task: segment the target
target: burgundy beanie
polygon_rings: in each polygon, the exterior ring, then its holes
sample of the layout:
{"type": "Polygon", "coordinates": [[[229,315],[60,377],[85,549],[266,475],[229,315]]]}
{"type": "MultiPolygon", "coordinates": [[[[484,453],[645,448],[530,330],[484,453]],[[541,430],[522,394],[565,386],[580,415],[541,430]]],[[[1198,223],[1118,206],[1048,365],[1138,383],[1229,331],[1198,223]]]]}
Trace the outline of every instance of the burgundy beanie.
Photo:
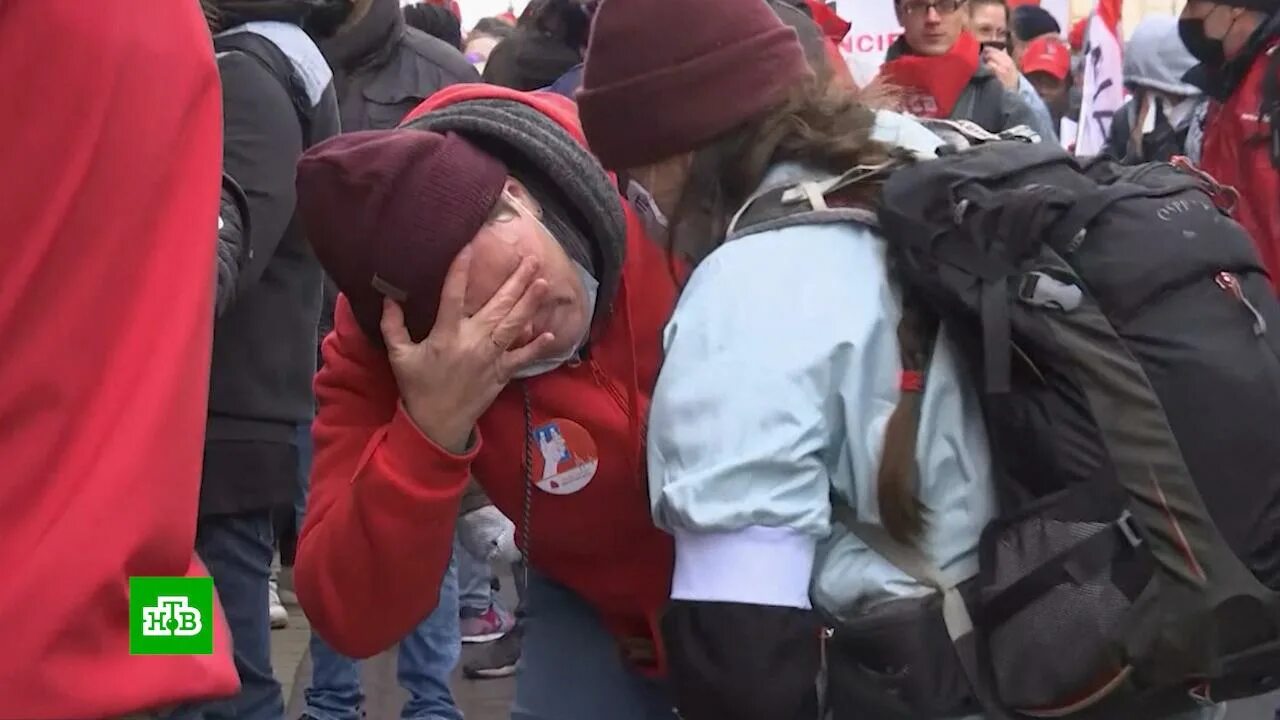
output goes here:
{"type": "Polygon", "coordinates": [[[413,339],[422,340],[433,326],[445,275],[454,258],[471,241],[488,218],[503,189],[508,173],[506,166],[459,135],[408,129],[357,132],[333,137],[308,150],[299,161],[297,172],[298,208],[308,239],[323,267],[348,300],[363,330],[376,342],[382,341],[379,327],[383,296],[393,297],[404,307],[406,325],[413,339]]]}
{"type": "Polygon", "coordinates": [[[582,88],[577,97],[581,122],[591,148],[606,168],[617,170],[644,166],[694,149],[782,102],[795,85],[813,76],[796,33],[780,20],[764,0],[604,0],[597,10],[586,56],[582,88]]]}

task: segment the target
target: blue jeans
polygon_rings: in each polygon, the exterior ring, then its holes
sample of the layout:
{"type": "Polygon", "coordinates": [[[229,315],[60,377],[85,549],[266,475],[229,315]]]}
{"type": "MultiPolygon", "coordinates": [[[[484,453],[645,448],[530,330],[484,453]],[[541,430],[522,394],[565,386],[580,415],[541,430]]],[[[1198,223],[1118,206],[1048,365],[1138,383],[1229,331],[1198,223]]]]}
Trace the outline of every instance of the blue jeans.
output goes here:
{"type": "MultiPolygon", "coordinates": [[[[443,580],[436,609],[400,642],[397,672],[399,684],[411,695],[400,714],[406,720],[464,720],[452,697],[449,681],[461,653],[457,556],[457,550],[443,580]]],[[[339,654],[313,632],[310,639],[312,666],[312,683],[305,693],[306,713],[317,720],[357,720],[361,719],[364,697],[360,684],[358,661],[339,654]]],[[[302,529],[312,456],[311,426],[307,424],[298,426],[298,446],[300,454],[299,492],[296,507],[298,529],[302,529]]]]}
{"type": "MultiPolygon", "coordinates": [[[[439,605],[413,632],[400,641],[397,674],[399,684],[411,695],[400,713],[403,720],[463,720],[463,715],[456,705],[450,690],[450,676],[460,657],[461,650],[456,561],[455,557],[441,585],[439,605]]],[[[310,642],[312,665],[312,683],[305,693],[306,713],[317,720],[360,720],[364,697],[360,684],[358,662],[339,654],[313,632],[310,642]]]]}
{"type": "Polygon", "coordinates": [[[529,571],[526,599],[526,626],[511,720],[676,720],[671,699],[664,686],[637,673],[624,660],[616,642],[603,625],[594,610],[572,592],[529,571]]]}
{"type": "Polygon", "coordinates": [[[458,568],[459,603],[461,608],[483,613],[491,607],[493,602],[492,587],[493,574],[488,562],[479,559],[467,551],[455,538],[454,547],[454,555],[458,568]]]}
{"type": "Polygon", "coordinates": [[[168,716],[174,720],[234,718],[238,720],[282,720],[284,709],[281,687],[274,677],[271,662],[268,604],[268,583],[273,554],[273,534],[270,511],[265,510],[254,513],[200,517],[197,525],[196,550],[212,576],[232,635],[234,660],[242,686],[240,692],[231,698],[182,708],[168,716]]]}

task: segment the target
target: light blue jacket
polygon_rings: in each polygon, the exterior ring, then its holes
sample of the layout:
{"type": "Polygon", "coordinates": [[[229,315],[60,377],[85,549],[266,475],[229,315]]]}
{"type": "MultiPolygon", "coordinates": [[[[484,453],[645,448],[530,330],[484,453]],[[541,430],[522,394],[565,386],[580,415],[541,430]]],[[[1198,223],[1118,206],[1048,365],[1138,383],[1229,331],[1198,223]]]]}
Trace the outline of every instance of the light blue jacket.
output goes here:
{"type": "MultiPolygon", "coordinates": [[[[886,273],[885,241],[867,228],[851,224],[797,226],[748,236],[722,245],[694,270],[663,337],[666,356],[653,397],[648,442],[652,509],[655,522],[676,537],[677,557],[672,596],[682,600],[736,602],[806,608],[813,602],[830,613],[843,614],[876,601],[929,592],[831,521],[829,494],[832,489],[866,522],[878,523],[875,480],[885,424],[897,402],[900,366],[896,335],[901,303],[886,273]]],[[[926,509],[927,530],[921,546],[950,579],[962,580],[977,572],[977,538],[994,509],[988,448],[975,393],[960,379],[954,351],[944,329],[928,376],[919,439],[920,498],[926,509]]],[[[881,113],[875,136],[931,155],[941,141],[917,123],[897,114],[881,113]]],[[[764,186],[793,182],[801,171],[795,166],[778,166],[769,173],[764,186]]]]}

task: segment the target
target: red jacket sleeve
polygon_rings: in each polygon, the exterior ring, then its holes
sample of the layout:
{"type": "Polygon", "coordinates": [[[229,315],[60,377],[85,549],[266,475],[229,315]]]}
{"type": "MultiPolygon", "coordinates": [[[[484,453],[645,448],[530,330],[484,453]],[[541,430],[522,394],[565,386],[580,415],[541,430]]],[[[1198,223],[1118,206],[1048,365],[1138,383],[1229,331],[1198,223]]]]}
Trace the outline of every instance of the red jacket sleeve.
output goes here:
{"type": "Polygon", "coordinates": [[[323,342],[324,366],[315,379],[318,413],[313,426],[315,451],[306,516],[296,559],[295,580],[299,600],[314,629],[339,652],[355,658],[370,657],[399,641],[437,605],[440,582],[451,560],[455,520],[479,440],[464,457],[450,454],[425,437],[401,407],[393,375],[384,353],[363,336],[344,297],[338,299],[333,332],[323,342]]]}

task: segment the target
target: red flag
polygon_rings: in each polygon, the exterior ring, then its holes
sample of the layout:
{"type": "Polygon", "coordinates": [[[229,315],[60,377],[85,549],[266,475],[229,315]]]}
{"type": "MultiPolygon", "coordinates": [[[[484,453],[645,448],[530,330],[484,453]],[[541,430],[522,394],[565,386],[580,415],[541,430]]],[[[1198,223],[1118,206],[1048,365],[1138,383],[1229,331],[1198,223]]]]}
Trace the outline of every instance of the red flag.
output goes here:
{"type": "Polygon", "coordinates": [[[826,37],[836,44],[840,43],[848,33],[851,28],[851,23],[840,17],[835,10],[820,0],[805,0],[815,23],[819,26],[826,37]]]}

